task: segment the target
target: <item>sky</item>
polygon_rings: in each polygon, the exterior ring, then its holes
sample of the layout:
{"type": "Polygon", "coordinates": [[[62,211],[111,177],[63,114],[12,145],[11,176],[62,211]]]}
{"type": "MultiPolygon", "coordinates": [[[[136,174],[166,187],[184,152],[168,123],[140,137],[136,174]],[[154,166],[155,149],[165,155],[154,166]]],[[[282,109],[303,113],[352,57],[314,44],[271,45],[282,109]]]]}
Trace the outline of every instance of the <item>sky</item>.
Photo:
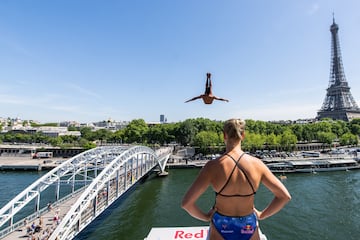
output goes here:
{"type": "Polygon", "coordinates": [[[47,122],[75,121],[85,123],[107,120],[124,121],[143,119],[147,122],[158,122],[162,113],[169,122],[177,122],[192,118],[207,118],[213,120],[236,118],[270,121],[314,118],[323,103],[329,83],[331,48],[331,34],[329,30],[334,15],[339,28],[339,38],[345,74],[351,93],[358,105],[360,105],[360,0],[301,0],[296,1],[280,0],[139,0],[76,0],[0,0],[0,117],[47,122]],[[229,99],[229,102],[215,101],[210,105],[206,105],[200,100],[184,103],[188,99],[204,93],[207,72],[211,73],[214,95],[229,99]]]}

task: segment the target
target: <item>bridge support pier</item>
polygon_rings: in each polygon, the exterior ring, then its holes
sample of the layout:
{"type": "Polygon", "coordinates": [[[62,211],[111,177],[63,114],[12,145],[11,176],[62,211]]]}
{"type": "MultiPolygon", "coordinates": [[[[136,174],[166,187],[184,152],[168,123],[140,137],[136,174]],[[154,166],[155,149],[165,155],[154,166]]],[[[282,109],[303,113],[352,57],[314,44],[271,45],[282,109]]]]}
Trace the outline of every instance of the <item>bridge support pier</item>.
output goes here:
{"type": "Polygon", "coordinates": [[[160,168],[160,173],[159,171],[158,176],[167,176],[168,174],[169,173],[165,171],[165,168],[168,160],[170,156],[171,155],[167,155],[162,161],[160,160],[158,160],[158,164],[160,168]]]}

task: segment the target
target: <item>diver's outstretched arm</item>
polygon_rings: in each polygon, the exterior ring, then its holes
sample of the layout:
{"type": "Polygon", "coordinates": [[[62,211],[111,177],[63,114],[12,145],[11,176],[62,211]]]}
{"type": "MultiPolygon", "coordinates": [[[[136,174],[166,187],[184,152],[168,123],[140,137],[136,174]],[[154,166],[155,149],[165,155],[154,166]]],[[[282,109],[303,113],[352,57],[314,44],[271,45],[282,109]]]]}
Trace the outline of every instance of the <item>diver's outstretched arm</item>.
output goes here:
{"type": "Polygon", "coordinates": [[[193,98],[186,101],[185,102],[185,103],[196,100],[197,99],[203,98],[202,97],[202,95],[200,95],[198,96],[193,98]]]}
{"type": "Polygon", "coordinates": [[[214,96],[212,97],[217,100],[229,102],[229,100],[227,99],[221,98],[214,96]]]}

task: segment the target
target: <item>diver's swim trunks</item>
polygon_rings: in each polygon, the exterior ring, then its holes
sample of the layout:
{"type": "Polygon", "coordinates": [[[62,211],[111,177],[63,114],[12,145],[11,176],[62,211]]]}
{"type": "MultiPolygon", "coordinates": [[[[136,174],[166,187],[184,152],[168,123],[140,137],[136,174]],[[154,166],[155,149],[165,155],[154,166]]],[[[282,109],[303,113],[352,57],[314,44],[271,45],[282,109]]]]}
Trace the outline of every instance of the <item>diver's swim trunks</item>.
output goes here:
{"type": "Polygon", "coordinates": [[[247,240],[251,238],[255,231],[257,226],[257,218],[255,213],[245,216],[240,217],[236,217],[224,216],[217,212],[215,212],[212,219],[212,222],[216,229],[222,237],[226,240],[247,240]]]}

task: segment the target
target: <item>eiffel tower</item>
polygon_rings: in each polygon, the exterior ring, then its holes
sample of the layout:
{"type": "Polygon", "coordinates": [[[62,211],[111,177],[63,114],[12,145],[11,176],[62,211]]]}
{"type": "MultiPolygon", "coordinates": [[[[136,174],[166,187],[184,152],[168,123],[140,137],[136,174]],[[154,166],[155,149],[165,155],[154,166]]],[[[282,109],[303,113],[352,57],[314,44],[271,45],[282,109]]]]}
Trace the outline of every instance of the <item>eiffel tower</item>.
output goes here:
{"type": "Polygon", "coordinates": [[[330,118],[336,120],[350,121],[355,118],[360,118],[360,110],[350,92],[350,88],[346,80],[342,62],[341,57],[340,44],[338,36],[338,32],[339,28],[335,21],[333,16],[333,23],[330,27],[331,34],[332,40],[331,51],[331,62],[330,77],[329,86],[327,89],[327,93],[323,104],[320,110],[317,115],[317,119],[330,118]]]}

